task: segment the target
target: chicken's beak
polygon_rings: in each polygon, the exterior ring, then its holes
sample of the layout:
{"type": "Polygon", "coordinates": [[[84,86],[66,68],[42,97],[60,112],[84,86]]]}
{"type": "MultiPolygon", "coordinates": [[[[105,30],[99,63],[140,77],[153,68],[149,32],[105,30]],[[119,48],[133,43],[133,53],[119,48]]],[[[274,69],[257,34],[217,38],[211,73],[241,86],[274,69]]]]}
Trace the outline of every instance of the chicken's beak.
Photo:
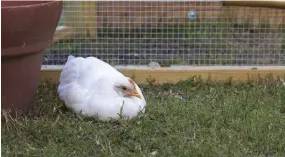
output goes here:
{"type": "Polygon", "coordinates": [[[141,99],[142,98],[140,94],[138,92],[135,87],[134,81],[131,79],[128,80],[133,84],[134,88],[134,89],[130,95],[131,96],[137,97],[137,98],[141,99]]]}
{"type": "Polygon", "coordinates": [[[130,96],[138,97],[137,98],[141,99],[141,95],[138,93],[136,89],[134,89],[132,93],[131,92],[130,96]]]}

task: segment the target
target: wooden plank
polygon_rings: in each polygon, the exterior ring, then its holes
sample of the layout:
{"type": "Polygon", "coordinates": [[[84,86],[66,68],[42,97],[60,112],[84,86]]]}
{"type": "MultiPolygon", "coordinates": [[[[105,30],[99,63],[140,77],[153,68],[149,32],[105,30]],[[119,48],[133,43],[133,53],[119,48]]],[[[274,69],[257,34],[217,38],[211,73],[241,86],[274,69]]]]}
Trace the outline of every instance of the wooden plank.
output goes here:
{"type": "Polygon", "coordinates": [[[253,24],[257,26],[260,25],[268,24],[268,29],[271,28],[281,28],[283,24],[284,18],[285,18],[284,9],[274,9],[270,8],[254,7],[233,6],[232,6],[225,6],[221,8],[221,17],[224,17],[219,20],[224,21],[230,21],[235,23],[246,24],[244,23],[253,24]]]}
{"type": "Polygon", "coordinates": [[[276,8],[285,9],[285,1],[250,1],[246,0],[240,1],[232,1],[227,0],[223,1],[224,6],[225,5],[238,6],[257,7],[261,7],[276,8]]]}
{"type": "Polygon", "coordinates": [[[74,33],[75,35],[74,29],[72,27],[64,26],[58,26],[56,29],[56,31],[54,35],[53,42],[56,42],[63,39],[69,39],[74,33]]]}
{"type": "MultiPolygon", "coordinates": [[[[257,67],[259,68],[247,67],[239,67],[235,68],[223,67],[219,68],[213,67],[204,67],[206,68],[201,67],[193,68],[160,68],[155,69],[145,68],[116,68],[126,76],[134,79],[135,82],[139,84],[143,84],[151,82],[154,84],[172,83],[176,83],[180,81],[188,79],[194,76],[200,76],[202,79],[207,80],[209,79],[217,81],[225,81],[231,78],[234,83],[238,81],[243,82],[250,80],[248,79],[253,80],[259,78],[263,78],[271,74],[276,80],[279,77],[285,77],[285,66],[279,67],[280,68],[270,67],[265,68],[257,67]]],[[[41,81],[47,81],[56,84],[58,83],[59,77],[61,72],[61,68],[42,68],[41,75],[41,81]]]]}

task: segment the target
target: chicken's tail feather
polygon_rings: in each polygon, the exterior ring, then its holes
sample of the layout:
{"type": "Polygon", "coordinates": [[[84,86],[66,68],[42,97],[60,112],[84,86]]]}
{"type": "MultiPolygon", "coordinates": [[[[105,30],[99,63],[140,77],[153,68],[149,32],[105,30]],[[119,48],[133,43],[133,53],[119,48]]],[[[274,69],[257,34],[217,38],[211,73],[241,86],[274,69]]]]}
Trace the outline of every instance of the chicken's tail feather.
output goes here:
{"type": "Polygon", "coordinates": [[[68,58],[67,62],[64,67],[61,73],[60,78],[60,83],[58,87],[58,91],[60,99],[64,101],[68,104],[73,104],[79,102],[84,101],[85,95],[87,94],[86,90],[79,85],[77,81],[80,75],[80,70],[82,67],[84,62],[84,58],[80,57],[75,58],[74,56],[70,55],[68,58]]]}

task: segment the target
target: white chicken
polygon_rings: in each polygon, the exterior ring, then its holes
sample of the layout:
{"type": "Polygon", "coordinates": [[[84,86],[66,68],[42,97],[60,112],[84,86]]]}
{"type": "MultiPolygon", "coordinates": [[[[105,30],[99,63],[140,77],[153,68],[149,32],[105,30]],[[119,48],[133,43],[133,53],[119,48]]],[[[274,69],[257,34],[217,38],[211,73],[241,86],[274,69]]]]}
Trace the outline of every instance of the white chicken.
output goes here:
{"type": "Polygon", "coordinates": [[[145,113],[146,102],[141,90],[135,82],[131,78],[126,77],[110,65],[105,62],[94,57],[89,57],[85,58],[79,57],[75,57],[70,55],[61,73],[59,82],[58,91],[59,96],[66,106],[71,109],[77,114],[81,116],[96,117],[103,121],[108,121],[112,119],[119,120],[121,116],[126,117],[130,119],[136,117],[139,112],[145,113]]]}

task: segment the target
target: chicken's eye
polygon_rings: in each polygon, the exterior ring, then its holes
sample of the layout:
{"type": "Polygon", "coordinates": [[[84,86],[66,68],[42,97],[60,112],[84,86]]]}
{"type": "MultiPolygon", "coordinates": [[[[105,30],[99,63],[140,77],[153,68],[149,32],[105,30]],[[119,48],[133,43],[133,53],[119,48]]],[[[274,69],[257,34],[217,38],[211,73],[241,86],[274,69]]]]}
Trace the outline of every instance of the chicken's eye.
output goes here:
{"type": "Polygon", "coordinates": [[[123,90],[127,90],[127,88],[126,87],[122,87],[123,90]]]}

